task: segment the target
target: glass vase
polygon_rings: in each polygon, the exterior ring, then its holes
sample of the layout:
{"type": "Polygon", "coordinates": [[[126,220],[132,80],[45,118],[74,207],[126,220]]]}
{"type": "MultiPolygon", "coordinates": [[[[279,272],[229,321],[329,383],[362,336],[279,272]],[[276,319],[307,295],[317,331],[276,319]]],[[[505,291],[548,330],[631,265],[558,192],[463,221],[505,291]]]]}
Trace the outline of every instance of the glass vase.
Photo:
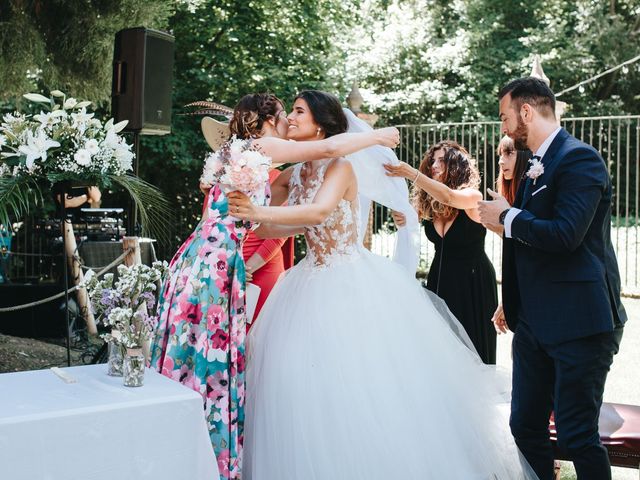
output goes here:
{"type": "Polygon", "coordinates": [[[145,358],[142,352],[142,349],[134,349],[128,348],[124,357],[123,376],[124,385],[130,387],[138,387],[144,385],[145,362],[145,358]]]}
{"type": "Polygon", "coordinates": [[[122,346],[112,342],[108,342],[108,364],[107,375],[119,377],[123,376],[123,363],[124,359],[122,346]]]}

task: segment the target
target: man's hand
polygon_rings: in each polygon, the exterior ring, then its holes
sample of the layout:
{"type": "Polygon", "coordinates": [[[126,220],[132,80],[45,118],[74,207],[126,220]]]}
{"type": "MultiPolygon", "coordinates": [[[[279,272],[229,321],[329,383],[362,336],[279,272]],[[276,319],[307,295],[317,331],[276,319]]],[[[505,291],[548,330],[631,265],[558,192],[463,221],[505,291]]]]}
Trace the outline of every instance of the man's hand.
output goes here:
{"type": "Polygon", "coordinates": [[[510,208],[511,206],[504,197],[488,188],[487,193],[491,196],[493,200],[478,201],[478,208],[482,224],[487,228],[493,229],[498,228],[501,226],[499,219],[500,214],[505,210],[510,208]]]}
{"type": "Polygon", "coordinates": [[[498,334],[507,333],[509,330],[505,317],[502,304],[499,304],[491,320],[497,333],[498,334]]]}

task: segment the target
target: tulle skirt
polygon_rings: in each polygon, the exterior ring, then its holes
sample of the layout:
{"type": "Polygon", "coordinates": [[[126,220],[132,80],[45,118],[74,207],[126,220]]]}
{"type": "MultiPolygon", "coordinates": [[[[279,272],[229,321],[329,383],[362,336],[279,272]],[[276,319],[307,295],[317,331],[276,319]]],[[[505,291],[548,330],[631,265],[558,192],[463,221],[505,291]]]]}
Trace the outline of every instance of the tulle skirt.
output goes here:
{"type": "Polygon", "coordinates": [[[363,249],[324,268],[311,267],[305,260],[291,270],[276,285],[249,335],[243,473],[244,480],[298,480],[491,479],[508,480],[537,478],[521,456],[509,431],[504,382],[498,381],[495,368],[483,364],[464,336],[463,329],[436,305],[420,285],[402,267],[363,249]]]}

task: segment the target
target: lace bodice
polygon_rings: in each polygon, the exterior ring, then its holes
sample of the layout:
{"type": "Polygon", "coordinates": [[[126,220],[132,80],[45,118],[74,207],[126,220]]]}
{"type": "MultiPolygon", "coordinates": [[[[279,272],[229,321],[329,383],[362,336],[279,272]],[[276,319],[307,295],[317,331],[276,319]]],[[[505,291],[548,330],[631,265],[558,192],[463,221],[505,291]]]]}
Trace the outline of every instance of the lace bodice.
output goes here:
{"type": "MultiPolygon", "coordinates": [[[[305,227],[305,236],[307,247],[307,254],[303,262],[310,267],[324,267],[351,260],[358,257],[358,242],[359,208],[357,199],[353,201],[342,199],[322,224],[305,227]]],[[[294,166],[289,183],[289,192],[288,201],[289,205],[304,204],[311,203],[323,182],[325,173],[332,160],[327,160],[312,174],[310,163],[300,163],[294,166]]]]}

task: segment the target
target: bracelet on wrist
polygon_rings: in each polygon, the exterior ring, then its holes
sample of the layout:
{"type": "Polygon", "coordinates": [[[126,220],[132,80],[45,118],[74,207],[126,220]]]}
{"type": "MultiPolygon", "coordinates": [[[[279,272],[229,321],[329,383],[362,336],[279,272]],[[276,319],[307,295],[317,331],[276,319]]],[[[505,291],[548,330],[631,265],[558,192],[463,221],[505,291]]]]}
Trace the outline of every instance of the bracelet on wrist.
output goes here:
{"type": "Polygon", "coordinates": [[[416,170],[416,175],[414,179],[413,178],[412,183],[415,183],[417,180],[420,174],[420,172],[417,168],[416,170]]]}

